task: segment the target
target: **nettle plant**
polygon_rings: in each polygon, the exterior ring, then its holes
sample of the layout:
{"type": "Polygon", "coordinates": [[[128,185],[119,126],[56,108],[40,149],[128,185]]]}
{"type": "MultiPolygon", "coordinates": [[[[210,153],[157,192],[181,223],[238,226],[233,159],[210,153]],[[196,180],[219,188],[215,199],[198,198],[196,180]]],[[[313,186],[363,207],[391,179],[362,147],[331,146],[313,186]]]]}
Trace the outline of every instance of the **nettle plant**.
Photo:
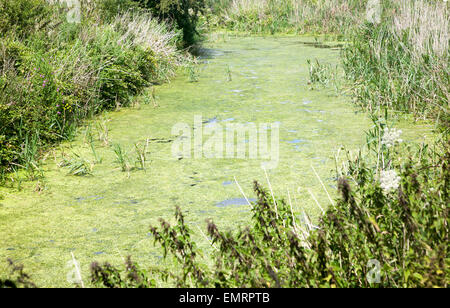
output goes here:
{"type": "MultiPolygon", "coordinates": [[[[368,134],[368,152],[346,160],[339,172],[338,188],[341,195],[318,220],[317,227],[306,214],[300,220],[294,212],[291,203],[274,197],[255,182],[254,189],[258,199],[252,206],[251,225],[236,232],[222,231],[210,220],[207,225],[207,233],[214,247],[211,256],[214,266],[207,266],[199,259],[203,254],[192,239],[192,232],[185,221],[181,210],[177,208],[175,216],[176,224],[172,226],[166,221],[160,220],[160,227],[150,228],[156,242],[165,250],[164,258],[173,255],[182,271],[164,272],[164,279],[168,284],[180,287],[404,287],[448,287],[449,278],[448,237],[448,212],[450,180],[450,151],[448,140],[442,140],[432,148],[425,146],[415,149],[411,146],[399,144],[398,131],[387,128],[380,120],[368,134]],[[389,186],[381,178],[385,170],[394,170],[396,177],[389,186]]],[[[110,279],[106,282],[96,266],[91,280],[96,286],[121,287],[128,274],[122,275],[120,284],[115,284],[110,279]]],[[[148,277],[143,276],[137,281],[148,281],[148,277]]],[[[114,268],[114,273],[121,272],[114,268]]]]}

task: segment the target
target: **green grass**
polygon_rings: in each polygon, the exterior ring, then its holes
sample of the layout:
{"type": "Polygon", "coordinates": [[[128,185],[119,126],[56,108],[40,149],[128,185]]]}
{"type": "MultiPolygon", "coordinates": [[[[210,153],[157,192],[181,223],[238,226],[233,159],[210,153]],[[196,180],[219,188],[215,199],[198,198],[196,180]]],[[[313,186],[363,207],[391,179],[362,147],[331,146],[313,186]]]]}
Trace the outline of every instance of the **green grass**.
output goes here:
{"type": "Polygon", "coordinates": [[[76,176],[83,176],[92,175],[93,167],[93,163],[92,163],[88,160],[75,153],[72,153],[74,157],[70,158],[63,158],[59,165],[61,167],[68,168],[69,170],[69,174],[76,176]]]}
{"type": "Polygon", "coordinates": [[[341,38],[345,36],[345,32],[352,28],[361,21],[364,14],[366,1],[356,0],[347,1],[335,0],[320,0],[316,1],[304,0],[236,0],[232,1],[211,1],[212,16],[208,18],[209,25],[216,28],[225,28],[229,30],[257,34],[267,34],[288,33],[303,34],[307,33],[312,34],[317,34],[322,33],[333,34],[341,38]]]}
{"type": "Polygon", "coordinates": [[[116,144],[113,146],[113,150],[115,154],[116,158],[116,162],[120,165],[122,172],[127,172],[131,171],[132,168],[128,154],[123,148],[120,144],[116,144]]]}
{"type": "Polygon", "coordinates": [[[448,92],[449,78],[448,63],[449,59],[448,40],[448,5],[442,2],[428,3],[419,0],[415,8],[405,7],[402,12],[391,16],[387,16],[385,21],[380,25],[366,24],[355,30],[351,37],[351,43],[344,49],[342,57],[346,75],[351,82],[354,94],[358,102],[369,111],[386,108],[395,111],[413,114],[416,118],[433,120],[437,125],[445,129],[450,123],[448,104],[449,96],[448,92]],[[410,18],[413,10],[424,16],[434,16],[432,25],[423,21],[410,18]],[[396,26],[395,19],[400,20],[404,23],[403,28],[396,26]]]}

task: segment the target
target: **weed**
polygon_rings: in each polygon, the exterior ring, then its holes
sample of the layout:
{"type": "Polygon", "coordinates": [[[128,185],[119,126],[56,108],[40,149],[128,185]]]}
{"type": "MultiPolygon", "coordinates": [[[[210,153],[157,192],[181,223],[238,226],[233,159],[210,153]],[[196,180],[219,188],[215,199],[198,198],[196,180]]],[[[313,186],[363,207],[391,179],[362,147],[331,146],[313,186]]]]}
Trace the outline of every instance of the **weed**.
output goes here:
{"type": "Polygon", "coordinates": [[[187,66],[188,78],[189,82],[193,82],[192,83],[200,81],[199,80],[199,74],[197,66],[194,64],[190,64],[187,66]]]}
{"type": "Polygon", "coordinates": [[[229,65],[227,65],[226,71],[227,81],[230,82],[232,81],[232,73],[229,65]]]}
{"type": "MultiPolygon", "coordinates": [[[[193,233],[190,229],[181,210],[177,208],[175,214],[175,226],[160,218],[160,227],[150,227],[155,242],[160,244],[164,251],[164,257],[172,255],[180,266],[180,271],[165,273],[164,279],[172,286],[183,287],[253,288],[272,287],[448,287],[450,274],[448,264],[448,212],[450,171],[448,162],[450,157],[449,144],[438,143],[433,151],[423,146],[418,152],[410,147],[388,147],[371,140],[383,140],[383,130],[376,129],[367,138],[371,141],[370,150],[347,162],[348,167],[338,182],[340,196],[321,217],[317,226],[313,226],[310,219],[299,220],[293,212],[292,204],[274,196],[255,182],[254,189],[258,201],[252,204],[252,225],[235,231],[221,231],[212,221],[208,221],[207,234],[215,248],[211,253],[212,265],[206,266],[199,257],[203,254],[192,237],[193,233]],[[382,168],[397,175],[399,180],[393,181],[388,188],[375,167],[379,156],[388,157],[387,150],[391,161],[382,168]],[[373,272],[373,264],[378,265],[373,272]]],[[[98,286],[111,287],[124,287],[121,270],[110,266],[104,268],[94,267],[91,273],[93,283],[98,286]]],[[[139,281],[147,281],[151,276],[144,275],[139,281]]]]}
{"type": "Polygon", "coordinates": [[[35,179],[42,176],[42,171],[40,167],[39,156],[39,149],[40,143],[39,132],[37,132],[30,137],[28,134],[25,137],[25,141],[22,146],[22,150],[19,155],[18,164],[15,165],[25,170],[31,180],[35,179]]]}
{"type": "Polygon", "coordinates": [[[108,146],[109,144],[109,131],[107,125],[108,120],[104,119],[96,123],[98,135],[98,140],[101,141],[104,146],[108,146]]]}
{"type": "Polygon", "coordinates": [[[213,26],[220,27],[224,27],[230,30],[255,33],[269,33],[271,34],[283,32],[304,33],[331,33],[340,36],[344,36],[343,32],[348,30],[360,23],[365,12],[365,1],[353,0],[349,1],[337,0],[323,0],[311,1],[289,0],[243,0],[223,1],[218,2],[214,1],[211,5],[213,12],[219,16],[219,18],[211,18],[213,26]]]}
{"type": "Polygon", "coordinates": [[[320,84],[324,86],[331,84],[335,85],[336,90],[337,78],[337,67],[332,67],[332,65],[327,63],[323,64],[319,63],[317,59],[313,62],[308,59],[307,62],[309,66],[309,74],[310,78],[308,84],[311,85],[316,84],[320,84]]]}
{"type": "Polygon", "coordinates": [[[116,162],[120,165],[122,172],[127,172],[131,171],[132,168],[131,167],[130,160],[127,153],[125,152],[120,144],[116,144],[113,146],[113,150],[116,156],[116,162]]]}
{"type": "MultiPolygon", "coordinates": [[[[171,31],[169,25],[153,17],[146,11],[137,9],[136,3],[132,6],[130,1],[120,1],[122,9],[106,9],[120,5],[116,4],[94,6],[90,4],[82,5],[83,22],[78,24],[68,23],[65,13],[55,1],[33,0],[5,0],[0,7],[0,104],[1,108],[0,121],[3,125],[0,130],[0,168],[10,171],[13,164],[27,164],[26,168],[33,168],[36,162],[24,159],[22,150],[26,142],[24,132],[39,131],[41,147],[57,143],[62,140],[73,140],[77,132],[77,127],[84,118],[92,116],[106,109],[113,109],[117,106],[128,106],[131,98],[151,84],[167,81],[175,75],[176,68],[182,64],[186,56],[177,49],[177,44],[182,40],[178,32],[171,31]],[[111,10],[119,13],[111,17],[111,10]],[[128,11],[124,7],[131,7],[136,9],[128,11]]],[[[102,142],[107,145],[108,141],[105,134],[102,142]]]]}
{"type": "Polygon", "coordinates": [[[76,176],[85,176],[92,175],[93,167],[93,163],[92,163],[88,160],[80,156],[79,154],[73,153],[74,157],[70,158],[63,158],[62,162],[60,162],[59,166],[61,167],[65,167],[69,169],[69,174],[76,176]]]}
{"type": "Polygon", "coordinates": [[[136,160],[136,166],[140,166],[138,167],[142,170],[145,170],[146,168],[147,157],[146,157],[148,149],[148,141],[145,146],[143,146],[138,143],[135,144],[136,160]]]}
{"type": "Polygon", "coordinates": [[[154,107],[157,107],[158,105],[156,97],[156,92],[155,87],[151,87],[151,92],[150,99],[154,107]]]}
{"type": "Polygon", "coordinates": [[[448,5],[441,1],[399,1],[399,2],[385,2],[385,12],[397,12],[392,16],[387,16],[385,22],[378,24],[366,24],[353,31],[351,36],[351,43],[343,50],[342,57],[346,76],[351,81],[354,95],[359,103],[369,111],[374,111],[385,108],[411,113],[418,118],[428,118],[435,121],[443,128],[447,127],[450,120],[448,106],[448,39],[449,35],[448,18],[448,5]]]}
{"type": "Polygon", "coordinates": [[[96,150],[95,148],[95,144],[93,140],[91,140],[89,144],[93,155],[94,157],[95,164],[101,164],[102,162],[102,158],[98,155],[96,150]]]}

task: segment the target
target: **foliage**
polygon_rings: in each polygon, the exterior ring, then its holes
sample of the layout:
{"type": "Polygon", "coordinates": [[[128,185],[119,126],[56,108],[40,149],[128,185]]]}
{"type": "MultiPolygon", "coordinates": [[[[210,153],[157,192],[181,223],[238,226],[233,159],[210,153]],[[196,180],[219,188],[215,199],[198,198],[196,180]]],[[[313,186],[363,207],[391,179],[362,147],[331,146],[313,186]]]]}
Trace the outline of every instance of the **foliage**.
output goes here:
{"type": "Polygon", "coordinates": [[[48,15],[52,9],[47,5],[45,0],[2,0],[0,3],[0,33],[3,37],[7,34],[12,34],[20,37],[29,36],[49,21],[48,15]]]}
{"type": "Polygon", "coordinates": [[[11,269],[11,278],[8,278],[4,279],[0,278],[0,288],[20,288],[18,287],[27,288],[34,288],[37,286],[31,281],[31,277],[27,274],[25,273],[22,265],[16,265],[12,260],[8,259],[8,262],[11,269]]]}
{"type": "Polygon", "coordinates": [[[360,22],[361,16],[365,11],[365,5],[366,1],[360,0],[345,1],[339,0],[236,0],[221,0],[219,1],[209,0],[209,6],[213,15],[209,20],[212,25],[220,28],[224,27],[230,30],[236,31],[256,33],[269,33],[271,34],[287,32],[302,33],[332,33],[341,36],[345,33],[342,33],[360,22]]]}
{"type": "Polygon", "coordinates": [[[102,0],[97,2],[97,7],[99,14],[105,22],[111,22],[119,15],[121,15],[129,11],[138,11],[139,7],[138,3],[133,0],[102,0]]]}
{"type": "Polygon", "coordinates": [[[125,273],[123,274],[108,263],[101,265],[96,262],[92,263],[90,268],[92,276],[91,280],[94,285],[98,287],[119,288],[150,288],[156,286],[156,282],[152,279],[148,278],[149,275],[144,271],[142,270],[128,257],[125,263],[126,265],[125,273]]]}
{"type": "MultiPolygon", "coordinates": [[[[208,221],[207,232],[211,241],[213,266],[206,266],[199,257],[204,254],[193,241],[193,234],[180,209],[176,209],[174,226],[160,219],[160,227],[150,227],[153,238],[164,249],[165,257],[174,256],[181,271],[143,271],[128,258],[123,271],[108,264],[92,263],[91,278],[94,286],[113,287],[156,287],[153,275],[159,275],[170,285],[184,287],[448,287],[449,278],[448,235],[448,211],[450,183],[450,146],[446,132],[434,146],[421,145],[417,147],[400,143],[397,132],[375,116],[374,127],[367,135],[367,150],[348,157],[337,170],[340,198],[331,204],[315,225],[307,215],[298,218],[290,202],[275,198],[255,182],[254,190],[259,200],[252,205],[252,225],[235,232],[220,230],[212,221],[208,221]]],[[[93,17],[80,24],[69,24],[43,1],[4,0],[0,5],[0,155],[0,166],[20,166],[27,170],[37,171],[38,146],[69,138],[79,120],[100,110],[128,104],[131,96],[167,74],[159,69],[177,57],[166,57],[145,40],[149,32],[140,36],[138,29],[155,29],[154,25],[143,24],[142,19],[126,16],[121,9],[116,11],[107,5],[99,10],[109,22],[103,24],[93,17]],[[130,21],[137,21],[139,27],[127,27],[130,21]],[[48,24],[49,16],[58,16],[48,24]]],[[[350,44],[343,50],[343,61],[347,77],[356,84],[353,89],[358,101],[372,111],[387,107],[435,119],[448,128],[448,49],[447,4],[415,1],[425,15],[438,16],[431,25],[409,16],[410,9],[386,0],[384,10],[395,14],[386,16],[383,24],[359,24],[363,1],[334,1],[226,0],[214,3],[212,12],[221,16],[216,24],[233,30],[267,33],[295,31],[339,32],[342,28],[354,30],[350,44]]],[[[203,8],[203,1],[177,0],[139,1],[160,17],[173,19],[183,31],[186,45],[194,42],[198,17],[203,8]]],[[[0,281],[2,287],[34,287],[21,267],[9,262],[16,277],[0,281]]],[[[317,63],[310,63],[311,83],[328,84],[331,67],[317,63]]],[[[92,164],[80,158],[63,162],[76,175],[88,175],[92,170],[92,164]]],[[[167,35],[166,29],[156,31],[164,50],[172,50],[177,35],[167,35]]],[[[132,165],[126,153],[117,145],[114,150],[122,171],[129,171],[132,165]]],[[[145,169],[145,148],[135,145],[137,165],[145,169]]],[[[108,3],[121,3],[132,8],[129,1],[112,0],[108,3]]],[[[198,78],[192,70],[191,79],[198,78]]]]}
{"type": "Polygon", "coordinates": [[[184,46],[187,47],[191,46],[196,42],[196,38],[199,34],[197,30],[197,25],[200,15],[205,9],[205,0],[136,0],[142,6],[151,10],[154,15],[164,19],[169,19],[175,22],[177,26],[183,33],[183,38],[184,46]]]}
{"type": "Polygon", "coordinates": [[[338,72],[337,66],[335,67],[328,63],[321,63],[316,59],[315,61],[307,60],[309,68],[309,74],[310,78],[308,82],[309,85],[319,84],[323,86],[328,86],[331,82],[337,89],[337,70],[338,72]]]}
{"type": "Polygon", "coordinates": [[[132,167],[130,160],[127,153],[125,151],[120,144],[115,144],[113,148],[116,158],[116,162],[120,165],[122,173],[123,172],[127,172],[131,171],[132,167]]]}
{"type": "Polygon", "coordinates": [[[49,4],[45,1],[7,1],[0,3],[0,98],[0,167],[2,174],[13,171],[14,166],[30,170],[45,147],[61,140],[69,140],[74,136],[75,130],[82,120],[103,110],[129,105],[131,97],[139,93],[147,86],[171,78],[184,56],[177,51],[176,46],[178,38],[164,23],[158,22],[147,13],[141,10],[122,12],[136,5],[128,1],[112,0],[108,2],[122,5],[122,9],[112,12],[108,11],[107,3],[100,3],[96,6],[83,9],[81,23],[70,23],[66,17],[67,11],[57,4],[49,4]],[[27,151],[33,136],[39,136],[37,145],[34,149],[32,160],[27,151]]]}
{"type": "MultiPolygon", "coordinates": [[[[235,231],[221,231],[212,221],[208,221],[207,232],[212,248],[208,251],[213,265],[205,265],[202,256],[206,253],[197,247],[192,231],[181,210],[176,209],[174,226],[160,218],[160,227],[151,227],[150,231],[156,243],[161,245],[166,259],[172,256],[178,265],[177,270],[157,269],[144,270],[127,258],[124,271],[107,263],[101,264],[94,262],[91,266],[91,282],[93,286],[113,288],[136,287],[156,287],[160,277],[167,285],[181,287],[346,287],[448,287],[450,274],[449,267],[448,243],[449,227],[448,223],[450,187],[450,144],[448,139],[439,140],[433,147],[404,144],[399,138],[398,131],[387,126],[386,121],[374,118],[374,125],[367,135],[367,148],[356,155],[349,153],[338,169],[338,189],[341,196],[331,204],[315,226],[309,215],[298,216],[290,202],[274,197],[256,182],[253,187],[258,200],[252,204],[251,226],[235,231]],[[387,171],[393,172],[396,178],[388,187],[383,177],[387,171]]],[[[0,281],[4,287],[33,286],[20,267],[16,267],[19,273],[18,277],[0,281]]]]}
{"type": "MultiPolygon", "coordinates": [[[[356,30],[351,37],[351,44],[343,51],[342,58],[347,77],[352,81],[355,96],[359,103],[369,110],[376,110],[382,107],[414,114],[418,118],[426,118],[434,120],[444,127],[448,127],[450,122],[448,106],[449,96],[448,87],[450,83],[448,65],[449,58],[448,43],[448,6],[444,3],[427,4],[423,1],[417,1],[416,4],[422,3],[424,7],[418,13],[431,16],[438,15],[434,20],[426,18],[423,20],[433,20],[432,24],[417,21],[412,17],[404,17],[403,15],[413,14],[411,10],[420,10],[415,7],[407,7],[403,13],[397,13],[393,16],[386,16],[386,20],[380,24],[366,23],[356,30]]],[[[384,9],[388,10],[389,6],[384,9]]]]}
{"type": "MultiPolygon", "coordinates": [[[[449,24],[448,4],[444,1],[411,1],[403,0],[399,1],[385,0],[380,2],[380,22],[374,21],[368,22],[366,17],[368,2],[360,0],[347,1],[333,0],[282,0],[230,0],[214,1],[210,0],[208,4],[213,15],[209,20],[212,26],[237,31],[256,33],[319,33],[334,34],[349,41],[342,55],[346,75],[352,83],[356,100],[370,111],[383,107],[414,114],[418,118],[434,119],[442,127],[448,127],[450,119],[448,107],[449,95],[448,87],[450,83],[448,66],[449,58],[449,24]]],[[[320,69],[326,67],[310,64],[316,73],[320,74],[320,69]]]]}
{"type": "Polygon", "coordinates": [[[69,168],[69,174],[76,176],[83,176],[92,175],[93,168],[93,164],[91,162],[77,154],[74,153],[74,157],[72,158],[64,158],[62,162],[58,165],[61,167],[65,167],[69,168]]]}

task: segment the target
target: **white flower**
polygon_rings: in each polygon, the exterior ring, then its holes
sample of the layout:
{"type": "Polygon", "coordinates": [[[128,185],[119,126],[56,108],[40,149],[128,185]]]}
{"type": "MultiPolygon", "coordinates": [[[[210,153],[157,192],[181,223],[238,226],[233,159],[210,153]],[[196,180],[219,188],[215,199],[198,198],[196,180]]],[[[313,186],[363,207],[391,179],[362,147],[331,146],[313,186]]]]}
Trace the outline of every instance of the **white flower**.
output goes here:
{"type": "Polygon", "coordinates": [[[403,141],[400,137],[402,133],[402,131],[394,128],[390,129],[386,127],[384,130],[384,134],[382,138],[381,144],[383,144],[387,146],[389,148],[393,146],[395,146],[396,143],[400,143],[403,141]]]}
{"type": "Polygon", "coordinates": [[[388,193],[393,190],[397,190],[400,184],[401,179],[397,174],[395,170],[388,170],[386,171],[381,171],[380,180],[380,185],[383,190],[387,193],[388,193]]]}

